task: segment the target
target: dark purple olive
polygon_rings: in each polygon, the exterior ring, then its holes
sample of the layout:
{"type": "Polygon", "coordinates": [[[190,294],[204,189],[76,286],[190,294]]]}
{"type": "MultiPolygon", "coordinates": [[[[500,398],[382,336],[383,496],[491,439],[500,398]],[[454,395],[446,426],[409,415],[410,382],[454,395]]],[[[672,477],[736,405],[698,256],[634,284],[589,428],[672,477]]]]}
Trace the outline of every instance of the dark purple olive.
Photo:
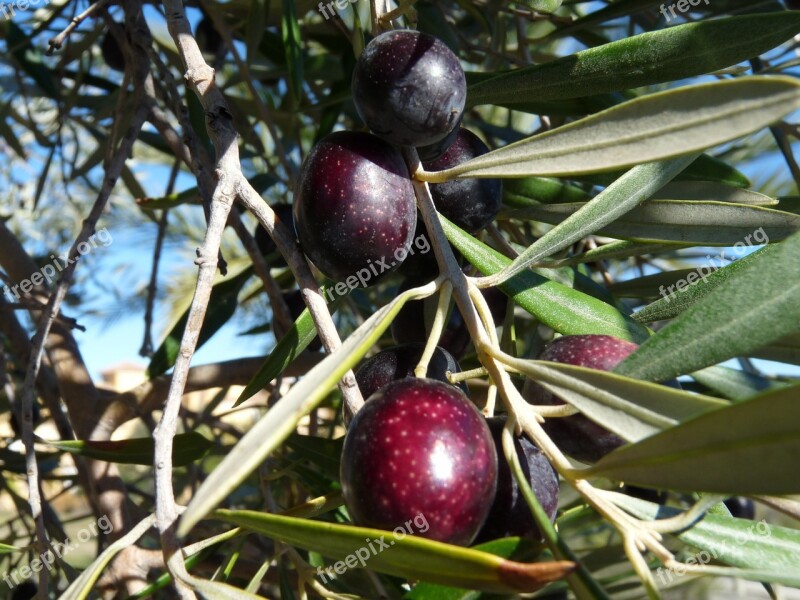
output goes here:
{"type": "MultiPolygon", "coordinates": [[[[414,343],[389,348],[364,361],[356,373],[356,380],[362,395],[365,399],[373,395],[377,391],[393,381],[407,377],[412,377],[421,357],[425,347],[424,343],[414,343]]],[[[461,368],[456,359],[446,350],[437,346],[434,351],[428,366],[427,374],[428,378],[448,383],[447,374],[460,372],[461,368]]],[[[462,381],[458,386],[465,394],[469,395],[467,384],[462,381]]]]}
{"type": "MultiPolygon", "coordinates": [[[[505,458],[502,446],[502,432],[506,421],[505,417],[496,417],[486,420],[492,434],[498,456],[498,484],[494,502],[484,525],[473,543],[479,544],[498,538],[516,536],[541,541],[543,537],[537,526],[531,511],[505,458]]],[[[554,521],[558,506],[559,492],[559,481],[555,470],[537,446],[526,437],[515,437],[514,445],[521,468],[535,495],[551,522],[554,521]]]]}
{"type": "Polygon", "coordinates": [[[433,144],[444,138],[456,128],[462,117],[466,99],[466,79],[458,59],[446,45],[435,37],[412,30],[395,30],[386,32],[373,39],[364,49],[359,58],[353,73],[352,88],[353,99],[358,113],[372,132],[395,145],[425,146],[433,144]]]}
{"type": "MultiPolygon", "coordinates": [[[[502,187],[500,179],[490,178],[458,178],[447,182],[430,185],[432,198],[438,212],[463,229],[469,232],[478,231],[492,222],[500,210],[502,197],[502,187]]],[[[460,128],[457,137],[446,151],[436,160],[423,163],[426,171],[441,171],[458,165],[488,152],[488,148],[481,139],[467,129],[460,128]]]]}
{"type": "Polygon", "coordinates": [[[452,385],[428,379],[406,378],[389,384],[372,396],[355,416],[345,438],[341,463],[341,483],[346,506],[354,523],[361,526],[391,530],[402,527],[407,531],[409,522],[424,522],[425,526],[414,531],[416,535],[453,544],[468,545],[483,525],[494,498],[497,481],[497,456],[491,434],[483,416],[464,394],[452,385]]]}
{"type": "MultiPolygon", "coordinates": [[[[638,348],[637,344],[606,335],[570,335],[558,338],[546,346],[539,359],[607,371],[612,369],[630,354],[638,348]]],[[[563,452],[579,460],[586,462],[596,462],[603,456],[625,443],[622,438],[592,421],[582,414],[576,414],[571,416],[545,419],[544,429],[563,452]]],[[[533,386],[530,400],[533,404],[548,405],[564,404],[562,400],[539,386],[533,386]]]]}
{"type": "Polygon", "coordinates": [[[319,270],[336,282],[348,285],[351,289],[373,284],[382,276],[398,267],[409,251],[416,225],[416,199],[406,165],[399,151],[380,139],[368,133],[340,131],[330,134],[315,145],[303,164],[294,205],[295,226],[302,249],[319,270]]]}

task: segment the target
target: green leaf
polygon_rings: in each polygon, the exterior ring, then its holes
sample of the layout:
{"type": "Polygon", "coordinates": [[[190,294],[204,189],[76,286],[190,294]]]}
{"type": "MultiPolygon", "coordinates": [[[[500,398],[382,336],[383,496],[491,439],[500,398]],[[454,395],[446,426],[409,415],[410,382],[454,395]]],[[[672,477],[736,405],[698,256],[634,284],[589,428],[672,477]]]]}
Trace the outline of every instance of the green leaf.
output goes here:
{"type": "Polygon", "coordinates": [[[283,9],[281,17],[281,25],[282,37],[285,50],[288,73],[287,81],[292,106],[296,109],[303,97],[303,83],[304,79],[301,34],[296,11],[295,2],[291,0],[283,0],[283,9]]]}
{"type": "Polygon", "coordinates": [[[633,315],[634,320],[645,323],[673,318],[686,310],[759,257],[764,250],[761,249],[717,270],[724,258],[724,251],[718,256],[707,256],[707,262],[688,272],[687,276],[693,271],[697,273],[697,277],[686,279],[687,286],[676,287],[671,291],[665,287],[667,295],[645,307],[633,315]]]}
{"type": "Polygon", "coordinates": [[[567,206],[579,208],[546,233],[523,252],[507,267],[498,273],[492,280],[498,283],[521,272],[531,265],[569,246],[586,236],[596,232],[626,214],[671,180],[694,160],[695,156],[691,155],[670,161],[646,164],[635,167],[612,184],[588,203],[578,203],[535,206],[528,209],[522,209],[523,213],[567,206]]]}
{"type": "MultiPolygon", "coordinates": [[[[14,150],[18,157],[24,161],[27,161],[27,153],[13,130],[6,121],[7,116],[11,109],[10,103],[0,107],[0,134],[10,148],[14,150]]],[[[49,168],[50,160],[49,158],[46,166],[49,168]]],[[[53,151],[51,149],[51,157],[53,151]]]]}
{"type": "Polygon", "coordinates": [[[438,183],[458,177],[500,177],[555,176],[597,172],[667,159],[702,150],[737,138],[761,129],[800,107],[800,84],[793,78],[778,76],[754,76],[684,87],[640,97],[583,119],[505,146],[446,170],[422,175],[427,182],[438,183]]]}
{"type": "MultiPolygon", "coordinates": [[[[122,464],[134,464],[150,466],[154,465],[154,438],[133,438],[125,440],[103,441],[87,440],[71,440],[57,441],[41,440],[46,444],[75,455],[79,455],[98,460],[122,464]]],[[[177,467],[184,466],[203,457],[214,444],[198,432],[179,433],[174,437],[172,459],[173,465],[177,467]]]]}
{"type": "Polygon", "coordinates": [[[617,18],[631,15],[653,7],[663,3],[663,0],[619,0],[612,4],[591,12],[556,30],[547,36],[546,39],[568,35],[586,28],[590,26],[606,22],[617,18]]]}
{"type": "Polygon", "coordinates": [[[253,0],[250,4],[248,17],[246,23],[246,33],[245,37],[248,63],[253,64],[266,27],[268,14],[268,4],[267,0],[253,0]]]}
{"type": "MultiPolygon", "coordinates": [[[[253,270],[251,265],[237,275],[214,285],[210,297],[207,310],[197,344],[198,349],[231,319],[238,305],[238,295],[245,283],[252,275],[253,270]]],[[[188,321],[189,309],[187,309],[153,355],[147,371],[148,377],[152,379],[163,374],[174,365],[180,348],[180,344],[188,321]]]]}
{"type": "MultiPolygon", "coordinates": [[[[760,573],[732,572],[727,575],[799,587],[800,580],[800,531],[767,523],[764,519],[758,522],[750,520],[707,514],[690,527],[673,535],[686,544],[705,551],[707,555],[695,554],[696,563],[708,563],[711,559],[760,573]]],[[[675,508],[658,505],[627,496],[615,497],[615,503],[640,519],[651,520],[676,516],[682,511],[675,508]]],[[[678,576],[667,569],[658,569],[657,574],[665,583],[670,583],[678,576]]]]}
{"type": "Polygon", "coordinates": [[[556,11],[562,5],[562,0],[518,0],[518,4],[523,5],[530,9],[538,12],[550,14],[556,11]]]}
{"type": "MultiPolygon", "coordinates": [[[[622,313],[614,307],[588,295],[555,282],[533,271],[525,271],[498,286],[502,291],[514,299],[517,304],[536,317],[544,324],[565,335],[594,333],[610,335],[639,343],[649,338],[649,330],[622,313]]],[[[448,239],[470,263],[485,275],[491,275],[510,265],[512,261],[454,225],[443,216],[439,215],[445,233],[448,239]]]]}
{"type": "Polygon", "coordinates": [[[686,392],[665,386],[622,377],[612,373],[571,365],[532,360],[522,360],[504,354],[497,357],[504,363],[525,374],[558,397],[577,408],[589,418],[629,441],[636,441],[704,413],[729,406],[728,402],[714,398],[686,392]]]}
{"type": "Polygon", "coordinates": [[[642,380],[663,380],[721,362],[729,358],[746,354],[786,335],[800,330],[800,269],[800,234],[796,234],[783,242],[765,247],[749,263],[686,310],[629,356],[613,370],[617,373],[642,380]],[[755,302],[753,293],[758,294],[755,302]]]}
{"type": "MultiPolygon", "coordinates": [[[[752,184],[745,175],[725,162],[707,154],[701,154],[697,159],[676,177],[677,181],[692,182],[712,182],[738,188],[749,188],[752,184]]],[[[624,174],[625,170],[619,170],[600,173],[578,175],[573,178],[579,181],[596,185],[607,186],[624,174]]]]}
{"type": "Polygon", "coordinates": [[[43,64],[43,56],[39,49],[31,43],[31,39],[26,35],[24,31],[11,20],[7,18],[6,23],[8,29],[5,36],[7,50],[22,70],[34,81],[46,97],[56,100],[59,96],[52,70],[43,64]]]}
{"type": "Polygon", "coordinates": [[[0,554],[11,554],[20,552],[24,552],[27,550],[24,548],[20,548],[6,544],[0,543],[0,554]]]}
{"type": "MultiPolygon", "coordinates": [[[[696,269],[688,268],[663,272],[627,280],[619,281],[608,286],[608,290],[618,297],[641,298],[649,298],[658,296],[668,294],[667,288],[671,286],[675,291],[677,282],[683,280],[690,274],[696,272],[696,269]]],[[[693,281],[699,279],[699,275],[693,275],[693,281]]],[[[681,288],[685,290],[688,288],[681,288]]]]}
{"type": "Polygon", "coordinates": [[[373,570],[412,579],[497,593],[528,592],[534,591],[553,581],[559,580],[574,569],[574,563],[566,562],[536,563],[519,563],[484,552],[429,540],[419,536],[386,531],[289,517],[253,511],[217,510],[213,516],[220,519],[302,548],[313,551],[341,562],[340,569],[368,567],[373,570]]]}
{"type": "Polygon", "coordinates": [[[307,460],[332,480],[338,480],[340,469],[340,460],[344,438],[339,438],[334,440],[294,433],[287,440],[287,444],[292,451],[292,458],[303,459],[307,460]]]}
{"type": "MultiPolygon", "coordinates": [[[[527,539],[515,537],[509,537],[473,546],[474,550],[492,554],[504,558],[519,561],[532,561],[542,552],[542,543],[535,543],[527,539]]],[[[412,590],[403,596],[403,600],[477,600],[487,597],[478,591],[423,582],[414,586],[412,590]]]]}
{"type": "Polygon", "coordinates": [[[415,288],[402,293],[371,316],[343,342],[342,346],[314,367],[279,400],[238,442],[197,490],[181,520],[179,527],[179,535],[185,535],[201,519],[231,492],[254,470],[295,430],[301,418],[314,409],[348,370],[358,363],[372,345],[379,339],[406,301],[424,296],[435,288],[432,282],[423,288],[415,288]]]}
{"type": "Polygon", "coordinates": [[[613,259],[626,258],[650,254],[657,255],[655,254],[671,253],[678,249],[682,249],[685,246],[670,244],[654,244],[626,241],[616,241],[601,246],[571,257],[555,261],[559,266],[580,264],[590,262],[596,262],[613,259]]]}
{"type": "Polygon", "coordinates": [[[788,384],[738,370],[725,367],[714,366],[690,373],[696,381],[722,395],[735,401],[740,401],[748,399],[762,392],[786,387],[788,384]]]}
{"type": "Polygon", "coordinates": [[[528,97],[545,100],[579,97],[679,80],[714,72],[757,56],[790,39],[800,31],[800,15],[792,12],[738,17],[690,23],[626,38],[542,64],[523,68],[479,82],[469,89],[468,102],[471,106],[506,101],[519,101],[528,97]]]}
{"type": "Polygon", "coordinates": [[[558,179],[550,178],[531,177],[523,179],[510,179],[503,182],[503,204],[511,207],[522,208],[533,205],[544,203],[581,202],[590,200],[590,194],[585,190],[558,179]]]}
{"type": "MultiPolygon", "coordinates": [[[[764,237],[774,242],[782,240],[800,229],[800,216],[768,208],[712,201],[666,200],[651,200],[630,210],[611,223],[607,219],[597,220],[604,226],[595,228],[585,226],[594,232],[611,237],[650,242],[671,242],[709,246],[733,246],[750,236],[750,244],[759,242],[753,240],[753,232],[760,229],[764,237]]],[[[533,206],[507,214],[512,218],[531,219],[555,224],[566,222],[592,203],[570,203],[533,206]]]]}
{"type": "Polygon", "coordinates": [[[795,333],[776,340],[764,346],[748,352],[750,356],[763,359],[790,363],[800,365],[800,333],[795,333]]]}
{"type": "MultiPolygon", "coordinates": [[[[308,308],[305,308],[293,324],[291,328],[281,339],[272,350],[263,364],[247,384],[233,405],[237,406],[250,398],[261,390],[287,368],[297,356],[301,354],[316,337],[318,333],[308,308]]],[[[329,305],[331,314],[335,311],[341,301],[341,297],[337,296],[335,300],[329,305]]]]}
{"type": "Polygon", "coordinates": [[[752,494],[779,495],[800,493],[800,479],[788,475],[787,466],[794,464],[800,450],[800,405],[797,401],[800,386],[796,385],[765,394],[698,417],[632,445],[622,447],[608,454],[585,473],[590,476],[601,476],[634,484],[664,489],[687,490],[726,494],[752,494]]]}
{"type": "Polygon", "coordinates": [[[699,181],[695,182],[683,182],[675,181],[667,184],[652,196],[653,200],[684,200],[725,202],[756,206],[773,206],[778,204],[778,200],[760,193],[714,182],[699,181]]]}

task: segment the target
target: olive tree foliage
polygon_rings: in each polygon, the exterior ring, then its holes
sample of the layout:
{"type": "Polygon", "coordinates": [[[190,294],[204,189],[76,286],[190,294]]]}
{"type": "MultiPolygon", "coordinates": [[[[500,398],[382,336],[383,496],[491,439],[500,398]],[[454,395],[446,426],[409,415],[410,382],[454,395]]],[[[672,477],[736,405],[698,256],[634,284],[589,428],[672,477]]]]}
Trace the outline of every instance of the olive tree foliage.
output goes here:
{"type": "Polygon", "coordinates": [[[569,593],[579,598],[657,597],[669,589],[720,576],[800,588],[800,509],[794,461],[800,448],[797,367],[800,362],[800,168],[795,160],[799,15],[776,0],[488,1],[229,2],[14,1],[0,5],[0,195],[0,277],[0,396],[7,421],[16,418],[2,457],[3,586],[33,580],[43,597],[234,598],[466,598],[569,593]],[[351,558],[387,533],[352,526],[340,492],[339,463],[345,419],[364,403],[352,373],[364,357],[391,345],[390,324],[406,302],[427,297],[440,317],[455,303],[473,340],[461,362],[473,399],[486,414],[508,414],[504,448],[522,431],[539,446],[561,476],[561,502],[554,526],[543,513],[512,451],[505,454],[543,534],[543,543],[513,537],[466,549],[410,535],[353,566],[351,558]],[[289,224],[275,219],[271,206],[290,203],[301,162],[317,140],[338,129],[363,130],[349,91],[352,71],[364,44],[384,29],[412,27],[439,37],[458,55],[467,74],[468,94],[463,124],[497,150],[439,173],[419,168],[414,149],[405,149],[419,208],[441,275],[399,294],[397,274],[328,302],[321,275],[305,260],[289,224]],[[103,326],[96,316],[116,311],[141,319],[149,379],[127,392],[109,391],[93,380],[76,341],[77,329],[103,326]],[[457,177],[502,177],[504,205],[494,224],[473,235],[436,214],[428,186],[457,177]],[[641,344],[612,374],[535,360],[554,335],[606,334],[641,344]],[[591,466],[570,460],[541,424],[579,411],[628,442],[591,466]],[[191,357],[226,324],[264,341],[266,354],[199,366],[191,357]],[[110,524],[80,547],[80,559],[57,555],[75,522],[110,524]],[[721,501],[733,495],[756,500],[758,522],[732,516],[721,501]],[[560,411],[530,404],[528,392],[535,382],[571,405],[560,411]],[[479,289],[502,290],[511,311],[495,323],[479,289]],[[196,249],[173,271],[166,271],[161,256],[172,246],[196,249]],[[123,228],[137,232],[135,247],[103,243],[123,228]],[[263,255],[252,234],[260,226],[274,242],[274,249],[263,255]],[[308,310],[292,310],[285,292],[299,288],[308,310]],[[232,395],[256,416],[249,422],[227,403],[232,395]],[[126,260],[150,275],[118,278],[126,260]],[[184,400],[193,391],[208,391],[200,409],[184,400]],[[680,376],[682,391],[653,383],[680,376]],[[305,349],[318,334],[323,352],[305,349]],[[48,439],[33,437],[44,423],[48,439]]]}

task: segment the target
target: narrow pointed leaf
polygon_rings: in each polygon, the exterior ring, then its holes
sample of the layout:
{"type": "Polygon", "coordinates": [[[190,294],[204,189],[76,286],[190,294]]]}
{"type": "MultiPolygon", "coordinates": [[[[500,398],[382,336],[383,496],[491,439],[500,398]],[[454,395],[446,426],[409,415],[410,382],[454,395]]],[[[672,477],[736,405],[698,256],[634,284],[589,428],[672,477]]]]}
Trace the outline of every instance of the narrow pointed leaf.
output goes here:
{"type": "Polygon", "coordinates": [[[283,0],[283,9],[281,19],[281,27],[287,67],[288,71],[288,86],[293,107],[298,107],[303,95],[303,83],[304,79],[301,34],[297,16],[295,2],[291,0],[283,0]]]}
{"type": "Polygon", "coordinates": [[[497,593],[532,592],[553,581],[559,580],[574,570],[574,562],[519,563],[488,553],[434,541],[415,535],[407,535],[401,538],[388,531],[322,522],[251,511],[217,510],[214,516],[223,520],[299,547],[317,552],[332,559],[343,561],[351,555],[355,558],[358,551],[364,556],[363,565],[356,560],[352,568],[365,566],[373,570],[403,577],[497,593]],[[373,553],[369,547],[370,539],[377,550],[373,553]],[[388,547],[381,546],[377,540],[382,540],[388,547]]]}
{"type": "Polygon", "coordinates": [[[756,206],[774,206],[778,204],[778,200],[760,193],[714,182],[692,181],[675,181],[667,184],[651,197],[655,200],[684,200],[725,202],[756,206]]]}
{"type": "MultiPolygon", "coordinates": [[[[611,223],[633,209],[672,179],[695,159],[694,154],[669,161],[641,165],[633,168],[589,202],[570,204],[566,206],[581,206],[574,212],[541,237],[517,257],[514,261],[495,276],[494,280],[498,283],[519,273],[535,262],[547,257],[611,223]]],[[[525,210],[538,211],[538,206],[525,210]]]]}
{"type": "MultiPolygon", "coordinates": [[[[545,324],[562,334],[580,334],[593,333],[610,335],[639,343],[649,336],[649,330],[612,306],[593,297],[555,282],[533,271],[525,271],[506,281],[499,286],[502,291],[514,299],[516,303],[545,324]]],[[[462,255],[484,275],[491,275],[508,266],[512,261],[454,225],[444,217],[439,215],[446,236],[462,255]]]]}
{"type": "Polygon", "coordinates": [[[800,331],[800,243],[800,234],[796,234],[783,242],[767,246],[737,272],[682,313],[615,368],[617,373],[643,380],[663,380],[721,362],[732,357],[741,356],[792,333],[800,331]],[[751,293],[757,293],[758,301],[754,301],[751,293]]]}
{"type": "Polygon", "coordinates": [[[748,352],[749,355],[758,358],[769,360],[784,362],[800,365],[800,333],[795,333],[772,342],[767,345],[748,352]]]}
{"type": "MultiPolygon", "coordinates": [[[[689,528],[672,535],[686,544],[705,551],[710,556],[696,555],[697,561],[707,562],[711,559],[730,565],[753,571],[755,573],[737,575],[728,572],[728,576],[744,576],[749,579],[800,587],[800,531],[768,523],[764,520],[757,522],[751,520],[707,514],[689,528]]],[[[647,520],[673,517],[680,513],[679,509],[658,505],[627,496],[620,496],[614,502],[636,517],[647,520]]],[[[667,569],[666,576],[673,580],[678,574],[670,574],[667,569]]]]}
{"type": "MultiPolygon", "coordinates": [[[[235,402],[234,406],[237,406],[257,393],[280,374],[298,355],[304,351],[317,336],[317,330],[308,308],[305,308],[295,321],[289,331],[283,336],[270,353],[264,363],[248,383],[235,402]]],[[[335,311],[342,297],[338,297],[329,307],[331,314],[335,311]]]]}
{"type": "MultiPolygon", "coordinates": [[[[50,441],[44,440],[48,445],[70,453],[98,460],[123,464],[134,464],[152,466],[154,462],[154,438],[135,438],[134,439],[109,441],[79,440],[50,441]]],[[[198,432],[181,433],[174,437],[173,452],[173,466],[184,466],[203,457],[214,444],[198,432]]]]}
{"type": "Polygon", "coordinates": [[[597,172],[667,159],[703,150],[754,132],[776,121],[800,107],[800,84],[796,79],[783,76],[752,76],[678,88],[637,98],[583,119],[495,150],[449,169],[423,175],[426,181],[437,183],[459,177],[504,177],[557,176],[597,172]]]}
{"type": "Polygon", "coordinates": [[[775,14],[746,16],[696,22],[645,33],[593,48],[546,63],[520,69],[479,82],[470,88],[468,99],[470,106],[503,101],[517,101],[529,97],[544,100],[579,97],[679,80],[713,72],[749,59],[774,48],[800,32],[800,15],[789,11],[775,14]]]}
{"type": "MultiPolygon", "coordinates": [[[[208,305],[208,309],[201,329],[197,345],[198,349],[232,318],[238,305],[238,295],[242,288],[253,272],[252,267],[248,267],[244,271],[233,277],[214,285],[208,305]]],[[[165,339],[153,355],[147,371],[148,377],[152,379],[163,374],[174,365],[180,348],[180,343],[188,321],[189,309],[187,309],[171,330],[165,339]]]]}
{"type": "Polygon", "coordinates": [[[800,493],[800,479],[788,475],[787,468],[795,462],[800,450],[800,405],[797,401],[800,386],[794,386],[767,393],[700,416],[642,441],[613,451],[588,470],[588,474],[661,489],[689,490],[725,494],[746,494],[782,495],[800,493]]]}
{"type": "MultiPolygon", "coordinates": [[[[744,174],[725,162],[708,154],[703,153],[693,163],[678,175],[675,181],[686,182],[710,182],[742,189],[751,187],[751,182],[744,174]]],[[[574,177],[575,180],[594,185],[608,186],[624,174],[624,170],[613,170],[599,173],[578,175],[574,177]]]]}
{"type": "Polygon", "coordinates": [[[708,255],[705,261],[695,269],[697,277],[691,277],[689,271],[684,278],[687,285],[670,289],[665,288],[666,295],[645,307],[633,315],[634,320],[645,323],[673,318],[686,310],[759,257],[762,249],[741,258],[723,267],[725,255],[724,250],[714,256],[708,255]]]}
{"type": "Polygon", "coordinates": [[[704,413],[729,406],[728,402],[714,398],[686,392],[665,386],[621,377],[611,373],[570,365],[533,360],[523,360],[504,355],[498,358],[506,364],[524,373],[558,397],[581,410],[586,416],[629,441],[636,441],[704,413]]]}
{"type": "Polygon", "coordinates": [[[581,188],[555,178],[548,178],[533,177],[522,179],[511,179],[503,182],[503,204],[510,207],[522,208],[533,205],[544,203],[584,202],[590,200],[590,194],[581,188]]]}
{"type": "MultiPolygon", "coordinates": [[[[758,206],[752,206],[712,201],[666,200],[651,200],[632,209],[613,222],[606,219],[598,220],[602,227],[593,228],[594,232],[611,237],[656,243],[661,242],[676,242],[695,245],[720,246],[733,246],[750,236],[750,245],[763,243],[754,238],[761,235],[771,241],[780,241],[800,229],[800,215],[758,206]],[[760,232],[754,237],[754,231],[760,232]]],[[[592,203],[570,203],[533,206],[510,213],[510,217],[536,220],[559,225],[578,215],[592,203]]]]}
{"type": "Polygon", "coordinates": [[[358,363],[372,345],[377,341],[407,300],[418,297],[419,293],[416,288],[405,292],[377,311],[343,342],[341,347],[313,368],[280,399],[239,441],[197,490],[180,522],[178,534],[183,535],[187,532],[231,492],[277,448],[295,430],[300,419],[316,407],[327,395],[329,391],[351,367],[358,363]]]}
{"type": "Polygon", "coordinates": [[[786,387],[790,384],[773,380],[757,375],[725,367],[714,366],[696,371],[691,374],[694,379],[705,386],[731,400],[738,401],[746,400],[763,392],[786,387]]]}

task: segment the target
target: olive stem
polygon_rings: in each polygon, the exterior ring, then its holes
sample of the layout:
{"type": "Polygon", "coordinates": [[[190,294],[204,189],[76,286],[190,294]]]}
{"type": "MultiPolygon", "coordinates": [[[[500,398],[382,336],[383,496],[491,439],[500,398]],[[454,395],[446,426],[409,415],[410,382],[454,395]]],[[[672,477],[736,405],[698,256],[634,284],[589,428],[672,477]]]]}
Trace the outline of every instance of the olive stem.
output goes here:
{"type": "Polygon", "coordinates": [[[452,292],[452,285],[446,280],[440,288],[439,293],[437,307],[433,322],[431,326],[431,331],[429,335],[422,355],[414,372],[416,377],[423,378],[427,376],[427,370],[431,359],[441,337],[445,325],[452,292]]]}

